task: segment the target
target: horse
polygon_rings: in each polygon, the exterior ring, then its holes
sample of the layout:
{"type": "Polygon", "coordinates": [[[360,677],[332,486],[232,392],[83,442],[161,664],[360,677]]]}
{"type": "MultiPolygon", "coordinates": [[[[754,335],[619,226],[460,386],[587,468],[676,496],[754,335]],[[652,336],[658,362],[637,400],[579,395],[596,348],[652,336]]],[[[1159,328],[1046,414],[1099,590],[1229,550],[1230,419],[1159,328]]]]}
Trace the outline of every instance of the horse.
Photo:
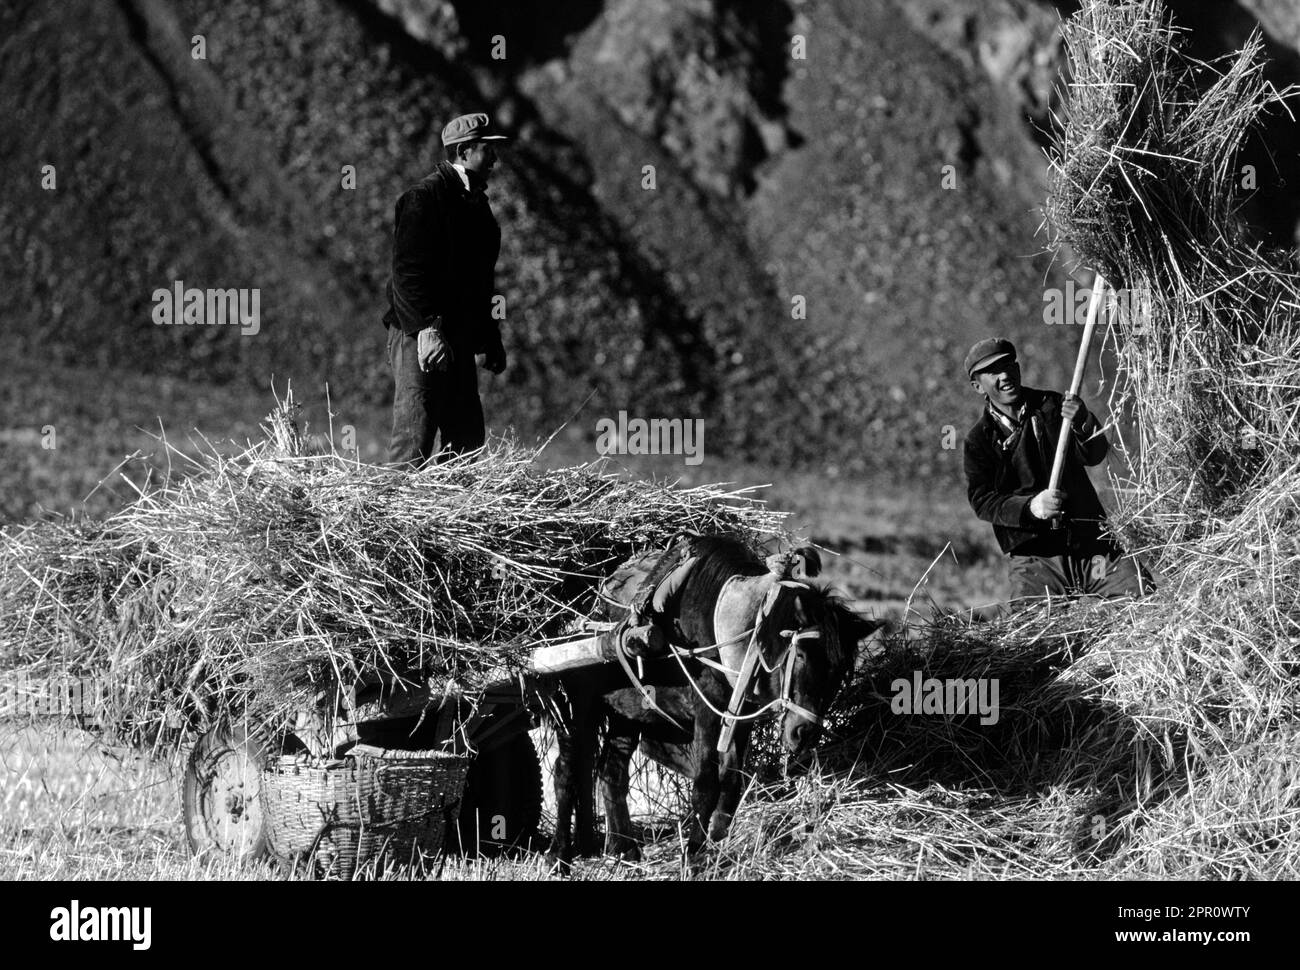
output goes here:
{"type": "Polygon", "coordinates": [[[645,661],[639,687],[613,665],[571,672],[562,679],[569,715],[560,726],[555,774],[557,825],[549,856],[561,871],[567,871],[575,853],[595,854],[593,777],[599,777],[607,824],[605,851],[631,862],[640,858],[627,807],[629,761],[638,745],[647,756],[692,779],[691,811],[687,820],[689,853],[694,854],[726,834],[742,793],[742,770],[754,717],[782,708],[782,744],[795,757],[813,749],[821,733],[820,720],[852,666],[858,642],[885,624],[856,614],[824,585],[785,578],[754,557],[742,543],[726,537],[702,537],[694,542],[696,561],[670,605],[675,650],[669,656],[645,661]],[[752,642],[755,646],[747,709],[735,723],[731,743],[719,746],[736,681],[752,642]],[[572,828],[576,812],[577,847],[572,828]]]}

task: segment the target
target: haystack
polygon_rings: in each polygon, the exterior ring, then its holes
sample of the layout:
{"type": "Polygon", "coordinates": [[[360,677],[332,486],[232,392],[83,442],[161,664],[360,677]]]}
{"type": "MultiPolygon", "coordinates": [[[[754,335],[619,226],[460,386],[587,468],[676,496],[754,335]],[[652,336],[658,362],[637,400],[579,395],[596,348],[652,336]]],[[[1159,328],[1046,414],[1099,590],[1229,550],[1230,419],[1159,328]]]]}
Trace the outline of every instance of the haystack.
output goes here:
{"type": "Polygon", "coordinates": [[[634,553],[664,545],[681,530],[730,534],[752,543],[778,527],[781,517],[739,492],[630,481],[593,465],[543,471],[533,451],[503,442],[480,453],[413,472],[361,464],[332,452],[308,450],[283,407],[272,415],[265,440],[232,457],[213,451],[188,476],[145,490],[133,504],[99,522],[37,523],[0,536],[0,676],[37,688],[59,677],[86,677],[102,690],[99,726],[134,744],[179,737],[224,719],[275,720],[377,675],[442,690],[469,691],[522,667],[528,652],[594,611],[596,583],[634,553]]]}
{"type": "Polygon", "coordinates": [[[1235,215],[1256,185],[1270,175],[1245,169],[1240,149],[1268,112],[1289,112],[1290,92],[1277,91],[1264,77],[1263,40],[1256,31],[1238,54],[1211,65],[1189,57],[1186,36],[1172,25],[1164,4],[1148,1],[1119,4],[1088,3],[1065,28],[1071,74],[1059,146],[1052,159],[1052,192],[1047,213],[1058,244],[1068,244],[1084,266],[1097,269],[1129,299],[1120,300],[1110,344],[1118,355],[1121,380],[1110,411],[1133,420],[1138,435],[1126,494],[1136,496],[1119,511],[1129,538],[1162,546],[1221,530],[1256,494],[1293,470],[1300,455],[1300,281],[1293,251],[1264,250],[1235,215]]]}

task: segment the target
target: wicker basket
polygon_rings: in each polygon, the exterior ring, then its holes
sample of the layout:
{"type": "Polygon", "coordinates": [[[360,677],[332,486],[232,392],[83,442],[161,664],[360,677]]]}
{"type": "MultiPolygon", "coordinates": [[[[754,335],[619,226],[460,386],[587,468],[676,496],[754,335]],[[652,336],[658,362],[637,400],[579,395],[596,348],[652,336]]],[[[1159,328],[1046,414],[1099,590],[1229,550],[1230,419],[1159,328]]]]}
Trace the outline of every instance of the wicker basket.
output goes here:
{"type": "Polygon", "coordinates": [[[441,850],[449,822],[455,822],[469,761],[466,756],[427,751],[395,751],[360,746],[341,759],[323,762],[297,756],[284,756],[266,770],[261,791],[270,847],[275,856],[290,864],[303,860],[323,878],[351,879],[359,867],[367,863],[405,865],[441,850]]]}

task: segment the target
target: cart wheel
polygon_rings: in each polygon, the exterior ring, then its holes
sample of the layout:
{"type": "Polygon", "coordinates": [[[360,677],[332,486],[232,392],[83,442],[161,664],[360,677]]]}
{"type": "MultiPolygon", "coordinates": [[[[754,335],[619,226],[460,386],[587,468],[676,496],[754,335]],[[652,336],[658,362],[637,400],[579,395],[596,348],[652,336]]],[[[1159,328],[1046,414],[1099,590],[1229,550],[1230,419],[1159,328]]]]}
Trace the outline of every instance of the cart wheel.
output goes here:
{"type": "Polygon", "coordinates": [[[261,773],[268,757],[268,745],[263,741],[236,727],[211,730],[200,738],[191,755],[185,772],[182,791],[184,822],[188,844],[195,855],[214,852],[229,856],[241,862],[255,861],[267,855],[266,827],[260,797],[261,773]]]}
{"type": "Polygon", "coordinates": [[[470,765],[457,823],[456,842],[464,854],[495,854],[515,846],[527,846],[537,831],[541,816],[542,798],[541,764],[535,748],[528,734],[520,734],[500,746],[477,756],[470,765]]]}

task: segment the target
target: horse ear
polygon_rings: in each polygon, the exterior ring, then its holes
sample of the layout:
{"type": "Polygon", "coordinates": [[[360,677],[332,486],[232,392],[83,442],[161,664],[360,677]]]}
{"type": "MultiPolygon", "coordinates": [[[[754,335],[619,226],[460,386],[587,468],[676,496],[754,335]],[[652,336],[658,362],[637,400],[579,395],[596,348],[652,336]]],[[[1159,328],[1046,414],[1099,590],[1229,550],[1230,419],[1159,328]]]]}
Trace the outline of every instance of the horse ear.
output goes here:
{"type": "Polygon", "coordinates": [[[889,625],[887,621],[867,617],[857,613],[852,613],[847,619],[847,642],[853,644],[855,649],[859,643],[872,635],[878,630],[883,629],[887,630],[889,625]]]}

